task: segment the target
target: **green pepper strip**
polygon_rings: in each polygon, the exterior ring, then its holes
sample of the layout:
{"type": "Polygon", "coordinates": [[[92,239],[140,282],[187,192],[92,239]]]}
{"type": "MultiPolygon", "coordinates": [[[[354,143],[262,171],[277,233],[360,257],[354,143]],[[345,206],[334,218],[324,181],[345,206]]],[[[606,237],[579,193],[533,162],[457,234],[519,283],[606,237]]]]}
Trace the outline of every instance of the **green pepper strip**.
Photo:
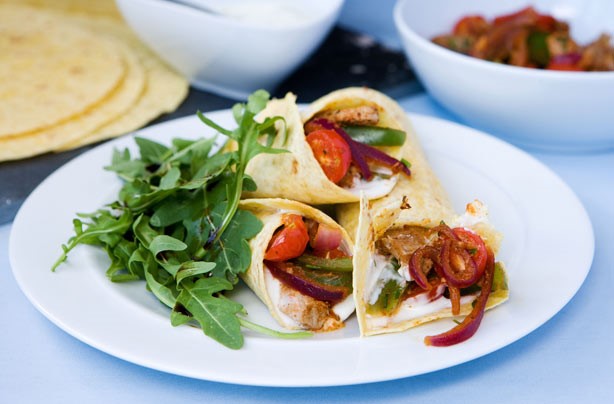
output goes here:
{"type": "Polygon", "coordinates": [[[538,66],[543,67],[549,64],[550,58],[549,49],[547,43],[547,38],[548,34],[540,32],[533,32],[528,36],[527,41],[529,56],[530,60],[537,64],[538,66]]]}
{"type": "Polygon", "coordinates": [[[400,146],[404,144],[406,137],[406,133],[400,130],[389,128],[370,126],[351,126],[350,125],[341,127],[356,141],[367,145],[376,146],[400,146]]]}
{"type": "Polygon", "coordinates": [[[367,307],[367,312],[371,314],[375,314],[390,315],[395,312],[401,301],[401,298],[406,289],[406,286],[402,286],[394,280],[389,280],[382,289],[376,303],[367,307]]]}
{"type": "Polygon", "coordinates": [[[305,254],[295,259],[295,262],[307,268],[340,272],[352,272],[353,268],[352,261],[351,257],[336,258],[332,259],[328,258],[323,258],[311,255],[305,254]]]}

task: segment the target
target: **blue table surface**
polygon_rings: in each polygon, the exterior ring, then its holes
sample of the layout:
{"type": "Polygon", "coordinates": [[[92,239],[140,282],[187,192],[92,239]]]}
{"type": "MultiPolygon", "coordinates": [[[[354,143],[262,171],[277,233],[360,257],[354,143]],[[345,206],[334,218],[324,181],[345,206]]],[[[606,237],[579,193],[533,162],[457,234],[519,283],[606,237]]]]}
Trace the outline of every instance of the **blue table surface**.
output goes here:
{"type": "MultiPolygon", "coordinates": [[[[594,227],[596,246],[593,264],[586,281],[573,299],[553,318],[528,336],[487,356],[444,370],[411,378],[361,385],[324,388],[268,388],[233,385],[197,380],[159,372],[123,361],[86,345],[57,328],[33,307],[18,288],[10,270],[8,248],[11,224],[0,226],[0,307],[4,308],[0,323],[0,403],[38,403],[213,402],[241,403],[246,402],[421,402],[436,403],[467,402],[510,403],[527,402],[544,403],[611,402],[614,378],[614,351],[610,346],[614,330],[614,301],[612,293],[614,262],[614,152],[585,154],[556,154],[528,151],[552,169],[575,191],[587,210],[594,227]]],[[[395,34],[390,29],[392,0],[377,2],[378,14],[368,13],[375,6],[364,0],[348,0],[341,16],[342,23],[365,31],[394,46],[395,34]],[[364,22],[365,15],[381,15],[369,25],[364,22]]],[[[425,94],[397,101],[409,111],[461,122],[425,94]]],[[[573,237],[573,229],[569,229],[569,237],[573,237]]]]}

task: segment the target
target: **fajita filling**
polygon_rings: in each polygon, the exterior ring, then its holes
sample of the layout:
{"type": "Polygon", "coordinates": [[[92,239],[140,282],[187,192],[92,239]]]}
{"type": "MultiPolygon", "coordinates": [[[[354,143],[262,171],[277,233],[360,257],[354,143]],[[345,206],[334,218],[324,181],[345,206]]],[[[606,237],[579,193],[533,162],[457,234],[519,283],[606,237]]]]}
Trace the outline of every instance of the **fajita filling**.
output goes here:
{"type": "Polygon", "coordinates": [[[460,306],[475,301],[472,310],[463,323],[446,333],[425,339],[426,344],[444,346],[456,344],[469,338],[477,331],[491,290],[507,289],[502,268],[494,259],[494,255],[478,234],[465,227],[452,227],[442,224],[433,228],[408,225],[389,229],[376,241],[362,298],[366,303],[367,322],[374,328],[382,328],[389,324],[422,318],[449,308],[454,316],[460,314],[460,306]]]}
{"type": "Polygon", "coordinates": [[[264,255],[265,277],[270,295],[280,313],[300,328],[316,331],[330,331],[343,327],[343,320],[353,311],[352,294],[352,260],[351,255],[340,230],[297,214],[285,214],[281,226],[275,231],[264,255]]]}
{"type": "Polygon", "coordinates": [[[354,106],[332,108],[321,111],[305,123],[304,128],[307,139],[316,159],[330,181],[357,195],[362,191],[368,197],[385,194],[385,189],[391,189],[396,183],[398,173],[410,176],[409,163],[397,160],[385,152],[386,148],[391,147],[402,146],[406,138],[406,133],[400,130],[384,126],[382,122],[380,109],[376,105],[361,104],[354,106]]]}

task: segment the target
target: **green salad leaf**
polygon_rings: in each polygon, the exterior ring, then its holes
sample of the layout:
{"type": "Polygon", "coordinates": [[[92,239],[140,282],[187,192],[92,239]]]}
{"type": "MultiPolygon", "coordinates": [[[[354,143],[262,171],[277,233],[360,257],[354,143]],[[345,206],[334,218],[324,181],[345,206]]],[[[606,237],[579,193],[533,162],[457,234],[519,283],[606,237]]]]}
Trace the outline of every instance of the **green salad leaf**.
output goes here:
{"type": "Polygon", "coordinates": [[[173,326],[190,323],[199,324],[205,334],[232,349],[239,349],[244,343],[241,327],[283,338],[299,338],[312,334],[302,332],[287,334],[268,329],[244,319],[246,312],[242,305],[227,298],[225,294],[237,284],[239,275],[247,270],[252,259],[248,241],[262,230],[262,222],[251,212],[238,209],[240,197],[244,190],[255,190],[256,184],[245,173],[248,162],[260,153],[282,153],[286,150],[271,147],[277,133],[276,122],[286,126],[282,117],[271,117],[256,121],[256,116],[270,100],[267,92],[260,90],[249,96],[247,104],[236,104],[232,111],[238,127],[232,130],[221,127],[201,113],[196,114],[203,123],[236,142],[236,151],[224,148],[212,153],[216,138],[192,140],[176,138],[167,146],[147,138],[135,137],[139,156],[134,158],[128,150],[114,150],[108,170],[114,172],[124,181],[115,201],[91,214],[79,214],[73,223],[75,233],[62,248],[62,253],[51,269],[56,269],[78,244],[97,245],[106,251],[111,262],[105,274],[113,282],[143,280],[148,290],[162,303],[171,309],[170,319],[173,326]]]}

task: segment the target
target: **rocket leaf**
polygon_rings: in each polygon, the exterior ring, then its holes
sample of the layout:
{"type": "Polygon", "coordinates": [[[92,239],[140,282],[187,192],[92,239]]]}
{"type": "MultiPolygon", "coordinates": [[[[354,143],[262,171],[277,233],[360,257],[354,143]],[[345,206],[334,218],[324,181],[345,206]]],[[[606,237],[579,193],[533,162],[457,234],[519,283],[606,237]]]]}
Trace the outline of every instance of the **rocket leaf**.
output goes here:
{"type": "Polygon", "coordinates": [[[173,326],[196,321],[205,334],[233,350],[243,346],[242,327],[282,338],[295,338],[310,335],[303,333],[284,334],[264,328],[241,317],[246,312],[241,305],[225,297],[224,293],[232,289],[238,280],[238,275],[250,267],[251,253],[248,241],[261,231],[262,223],[254,214],[238,209],[242,191],[255,190],[256,184],[244,173],[250,159],[261,153],[281,153],[285,150],[271,148],[272,140],[277,134],[276,122],[283,122],[283,118],[277,117],[255,120],[256,116],[266,105],[270,96],[264,91],[257,91],[248,98],[247,104],[236,104],[232,111],[238,126],[235,130],[225,129],[198,112],[199,118],[207,125],[237,142],[237,151],[212,151],[216,138],[192,140],[174,138],[169,146],[141,137],[135,138],[140,156],[134,158],[128,150],[113,152],[111,164],[104,169],[115,172],[124,182],[116,201],[89,215],[81,215],[73,221],[75,235],[62,247],[63,252],[51,269],[55,270],[67,257],[69,252],[79,244],[92,244],[105,249],[111,261],[106,273],[110,280],[117,282],[144,280],[147,288],[161,302],[171,308],[170,319],[173,326]]]}

